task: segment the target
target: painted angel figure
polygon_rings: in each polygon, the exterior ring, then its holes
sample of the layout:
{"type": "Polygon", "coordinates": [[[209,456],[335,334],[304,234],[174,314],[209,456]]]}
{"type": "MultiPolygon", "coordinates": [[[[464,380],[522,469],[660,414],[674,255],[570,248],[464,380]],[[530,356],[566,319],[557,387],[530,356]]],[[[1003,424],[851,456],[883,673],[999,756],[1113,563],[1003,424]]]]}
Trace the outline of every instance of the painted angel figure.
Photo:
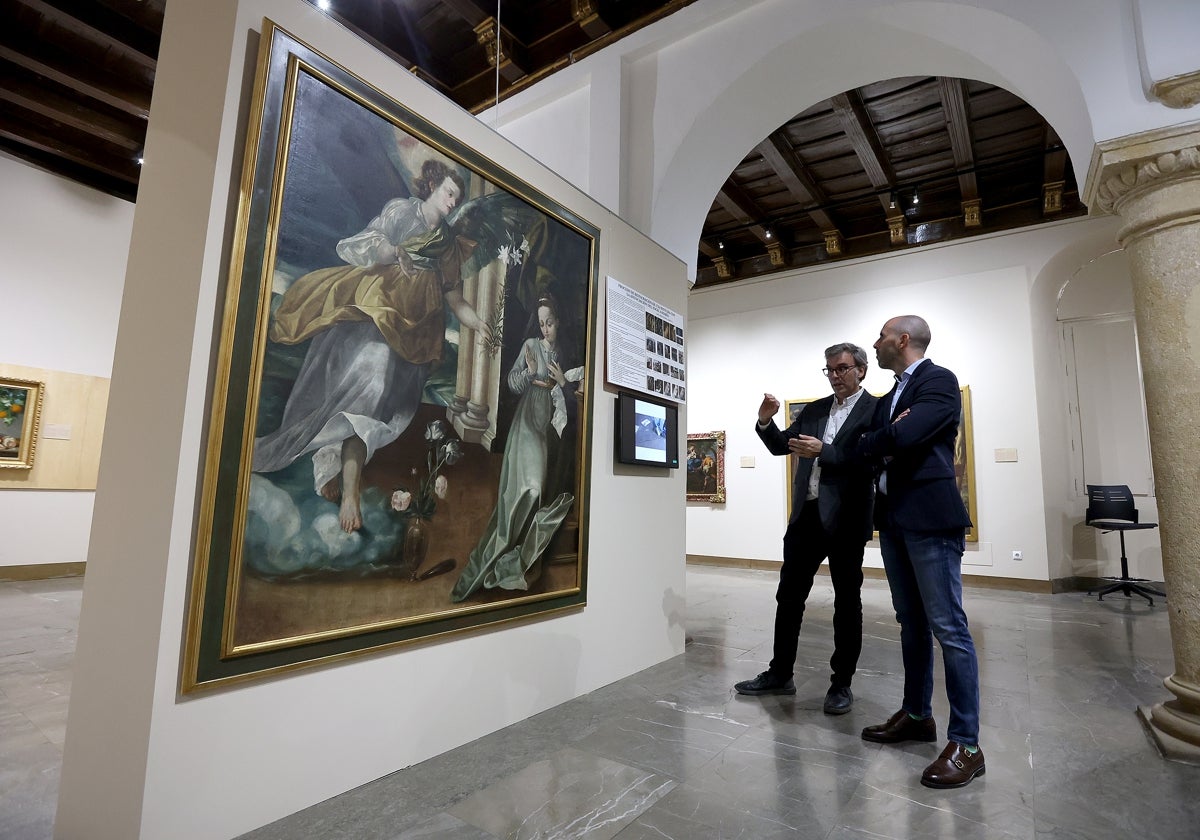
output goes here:
{"type": "Polygon", "coordinates": [[[466,187],[459,173],[439,160],[425,160],[414,184],[415,197],[395,198],[362,231],[337,242],[336,253],[346,264],[312,271],[296,280],[284,293],[267,333],[271,341],[293,345],[312,339],[287,400],[279,428],[255,440],[253,471],[272,472],[286,467],[304,454],[312,453],[315,492],[339,504],[339,523],[345,532],[362,528],[360,501],[362,469],[378,449],[397,439],[413,420],[433,365],[441,358],[446,322],[445,307],[449,307],[464,326],[476,330],[486,342],[491,341],[491,328],[463,296],[462,278],[498,255],[505,200],[515,201],[505,193],[497,193],[459,205],[466,187]]]}

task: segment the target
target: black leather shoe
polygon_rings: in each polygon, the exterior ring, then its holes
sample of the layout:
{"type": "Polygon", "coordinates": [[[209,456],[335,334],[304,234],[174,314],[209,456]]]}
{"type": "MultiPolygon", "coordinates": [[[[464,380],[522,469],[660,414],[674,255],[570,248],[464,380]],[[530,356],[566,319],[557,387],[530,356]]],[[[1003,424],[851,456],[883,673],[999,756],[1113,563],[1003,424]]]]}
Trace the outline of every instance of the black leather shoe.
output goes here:
{"type": "Polygon", "coordinates": [[[785,677],[774,674],[768,670],[761,673],[753,679],[736,683],[734,687],[738,694],[754,696],[763,695],[793,695],[797,692],[791,675],[785,677]]]}
{"type": "Polygon", "coordinates": [[[897,743],[907,741],[932,742],[937,740],[935,720],[931,717],[916,721],[902,708],[883,724],[870,726],[863,729],[861,735],[863,740],[881,743],[897,743]]]}
{"type": "Polygon", "coordinates": [[[834,715],[839,715],[847,713],[851,710],[853,703],[853,695],[849,686],[832,686],[828,691],[825,698],[823,710],[825,714],[834,715]]]}
{"type": "Polygon", "coordinates": [[[972,755],[964,747],[956,742],[950,741],[937,759],[924,770],[920,782],[926,787],[942,789],[963,787],[971,782],[975,777],[984,775],[986,771],[984,756],[980,748],[972,755]]]}

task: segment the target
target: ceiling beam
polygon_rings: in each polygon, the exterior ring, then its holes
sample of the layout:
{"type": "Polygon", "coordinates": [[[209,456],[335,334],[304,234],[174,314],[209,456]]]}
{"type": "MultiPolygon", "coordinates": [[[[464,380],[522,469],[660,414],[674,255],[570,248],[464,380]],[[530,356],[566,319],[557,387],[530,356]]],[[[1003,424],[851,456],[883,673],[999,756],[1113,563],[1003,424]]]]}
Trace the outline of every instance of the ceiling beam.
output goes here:
{"type": "Polygon", "coordinates": [[[946,118],[946,127],[949,135],[962,201],[968,202],[979,198],[974,168],[975,162],[965,87],[965,82],[959,78],[938,77],[938,88],[946,118]]]}
{"type": "Polygon", "coordinates": [[[24,44],[25,51],[18,51],[0,44],[0,58],[45,77],[81,94],[143,119],[147,119],[150,102],[150,89],[135,86],[116,76],[102,71],[59,50],[39,44],[24,44]]]}
{"type": "Polygon", "coordinates": [[[55,91],[27,79],[19,78],[13,73],[0,70],[0,99],[86,133],[102,141],[120,146],[131,151],[139,151],[144,145],[146,125],[143,121],[124,122],[116,118],[87,107],[84,102],[60,95],[55,91]]]}
{"type": "Polygon", "coordinates": [[[473,28],[486,19],[493,16],[492,12],[483,10],[472,0],[441,0],[441,4],[454,12],[473,28]]]}
{"type": "Polygon", "coordinates": [[[496,18],[488,17],[473,27],[479,44],[484,47],[489,66],[495,69],[499,64],[499,75],[511,84],[527,74],[524,47],[516,40],[505,26],[497,24],[496,18]]]}
{"type": "Polygon", "coordinates": [[[757,205],[749,195],[729,178],[716,196],[716,201],[741,225],[745,227],[751,232],[765,245],[770,245],[778,241],[760,221],[762,214],[757,205]]]}
{"type": "Polygon", "coordinates": [[[66,160],[133,185],[137,185],[139,170],[135,160],[115,157],[93,149],[84,149],[63,141],[62,138],[25,123],[13,120],[6,116],[0,116],[0,136],[18,145],[38,151],[52,157],[66,160]]]}
{"type": "Polygon", "coordinates": [[[19,4],[25,6],[39,16],[72,33],[90,43],[111,51],[151,72],[156,68],[156,57],[145,52],[115,35],[91,25],[73,14],[41,0],[14,0],[19,4]]]}
{"type": "Polygon", "coordinates": [[[1067,154],[1059,136],[1050,125],[1046,123],[1044,145],[1043,194],[1043,215],[1052,215],[1063,211],[1063,199],[1067,154]]]}
{"type": "Polygon", "coordinates": [[[878,196],[885,213],[889,212],[889,190],[896,182],[896,176],[860,95],[856,89],[833,96],[829,101],[843,130],[878,196]]]}
{"type": "Polygon", "coordinates": [[[802,207],[808,207],[807,213],[819,230],[823,232],[836,229],[837,225],[828,214],[817,206],[826,203],[826,196],[797,155],[781,129],[776,131],[758,145],[757,150],[787,189],[794,202],[802,207]]]}
{"type": "Polygon", "coordinates": [[[600,13],[598,0],[571,0],[571,10],[573,19],[589,38],[594,39],[601,37],[612,31],[611,27],[603,18],[600,13]]]}

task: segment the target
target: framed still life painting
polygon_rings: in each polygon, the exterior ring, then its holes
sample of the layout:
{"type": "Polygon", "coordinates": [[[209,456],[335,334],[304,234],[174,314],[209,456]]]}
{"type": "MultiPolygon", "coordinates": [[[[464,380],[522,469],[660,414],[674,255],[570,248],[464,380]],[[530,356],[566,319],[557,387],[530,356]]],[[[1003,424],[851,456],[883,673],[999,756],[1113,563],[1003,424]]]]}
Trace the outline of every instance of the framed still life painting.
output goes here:
{"type": "Polygon", "coordinates": [[[725,431],[687,434],[686,477],[686,501],[698,501],[714,503],[726,503],[725,468],[725,431]]]}
{"type": "Polygon", "coordinates": [[[44,392],[44,384],[36,381],[0,376],[0,469],[32,469],[40,423],[40,417],[44,392]]]}
{"type": "MultiPolygon", "coordinates": [[[[966,532],[966,541],[975,543],[979,540],[976,504],[970,386],[964,385],[960,387],[961,409],[954,451],[954,467],[956,484],[973,524],[966,532]]],[[[797,464],[797,456],[789,454],[785,478],[786,490],[786,514],[790,522],[793,508],[793,478],[797,464]]],[[[795,421],[803,407],[813,399],[785,400],[785,415],[788,426],[795,421]]]]}
{"type": "Polygon", "coordinates": [[[584,384],[594,363],[593,325],[598,230],[571,211],[267,21],[245,145],[242,193],[226,295],[192,579],[181,689],[186,692],[514,619],[580,607],[586,600],[587,469],[592,409],[584,384]]]}

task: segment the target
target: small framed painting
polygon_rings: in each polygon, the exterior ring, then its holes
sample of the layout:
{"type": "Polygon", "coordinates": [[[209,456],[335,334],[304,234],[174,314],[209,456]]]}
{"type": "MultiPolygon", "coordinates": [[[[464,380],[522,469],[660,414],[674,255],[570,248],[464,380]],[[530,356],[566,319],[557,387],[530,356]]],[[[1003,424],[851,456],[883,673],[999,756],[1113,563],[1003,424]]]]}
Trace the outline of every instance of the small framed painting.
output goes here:
{"type": "Polygon", "coordinates": [[[688,434],[688,445],[686,461],[686,501],[700,501],[714,503],[726,503],[725,474],[725,431],[715,431],[702,433],[688,434]]]}
{"type": "Polygon", "coordinates": [[[44,388],[44,383],[0,376],[0,468],[32,469],[40,421],[40,417],[44,388]]]}

